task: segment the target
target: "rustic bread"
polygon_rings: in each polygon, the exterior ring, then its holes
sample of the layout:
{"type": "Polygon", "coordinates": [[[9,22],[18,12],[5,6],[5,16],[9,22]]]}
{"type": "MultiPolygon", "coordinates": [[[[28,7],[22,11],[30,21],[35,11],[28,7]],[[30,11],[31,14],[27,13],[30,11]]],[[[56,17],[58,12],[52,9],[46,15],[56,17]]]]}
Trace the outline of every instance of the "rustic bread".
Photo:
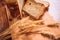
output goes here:
{"type": "Polygon", "coordinates": [[[26,12],[30,15],[37,19],[39,19],[40,16],[43,15],[43,14],[45,10],[45,8],[44,4],[34,2],[33,0],[27,0],[27,1],[23,9],[25,12],[26,12]]]}

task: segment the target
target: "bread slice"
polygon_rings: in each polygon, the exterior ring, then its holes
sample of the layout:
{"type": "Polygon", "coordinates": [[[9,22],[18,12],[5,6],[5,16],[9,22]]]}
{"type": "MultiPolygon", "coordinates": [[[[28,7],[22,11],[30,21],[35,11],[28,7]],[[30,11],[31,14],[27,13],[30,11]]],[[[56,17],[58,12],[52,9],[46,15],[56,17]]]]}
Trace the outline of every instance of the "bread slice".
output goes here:
{"type": "Polygon", "coordinates": [[[27,0],[27,1],[23,9],[23,10],[33,17],[37,19],[39,19],[42,14],[43,16],[43,14],[45,10],[45,6],[43,4],[34,2],[33,0],[27,0]]]}
{"type": "Polygon", "coordinates": [[[41,3],[44,4],[44,5],[47,9],[50,5],[49,1],[48,3],[47,0],[33,0],[37,3],[41,3]]]}

